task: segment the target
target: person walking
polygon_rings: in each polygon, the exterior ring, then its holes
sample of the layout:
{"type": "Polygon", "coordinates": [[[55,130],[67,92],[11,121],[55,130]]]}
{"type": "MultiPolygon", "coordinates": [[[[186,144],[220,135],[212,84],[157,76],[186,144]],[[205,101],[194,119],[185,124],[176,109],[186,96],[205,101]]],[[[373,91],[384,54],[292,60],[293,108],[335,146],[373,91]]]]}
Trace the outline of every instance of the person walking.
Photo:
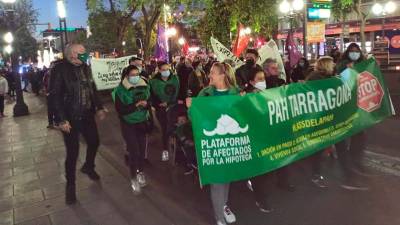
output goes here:
{"type": "Polygon", "coordinates": [[[147,185],[143,168],[146,143],[146,130],[147,122],[149,119],[149,106],[148,102],[150,95],[150,88],[145,79],[146,78],[140,76],[140,69],[134,65],[130,65],[126,69],[121,83],[116,87],[112,93],[113,98],[116,110],[121,121],[121,129],[129,154],[129,160],[128,160],[131,178],[131,185],[133,192],[140,193],[142,187],[147,185]]]}
{"type": "Polygon", "coordinates": [[[266,79],[266,84],[267,88],[272,88],[281,86],[287,83],[286,82],[286,81],[280,78],[279,77],[279,67],[277,61],[271,58],[268,58],[263,64],[263,68],[266,76],[265,81],[266,79]]]}
{"type": "Polygon", "coordinates": [[[5,74],[1,73],[3,74],[0,74],[0,118],[5,117],[4,110],[4,104],[5,98],[8,92],[8,83],[6,77],[5,79],[5,74]]]}
{"type": "Polygon", "coordinates": [[[247,49],[245,57],[245,64],[241,66],[236,70],[235,75],[238,85],[242,90],[245,89],[247,84],[248,84],[249,78],[250,75],[252,70],[258,68],[258,69],[262,69],[260,65],[256,64],[259,58],[259,54],[257,50],[255,49],[247,49]]]}
{"type": "Polygon", "coordinates": [[[96,92],[90,69],[86,63],[88,55],[83,45],[79,44],[71,44],[66,47],[65,54],[65,59],[55,65],[54,70],[52,74],[50,87],[55,89],[50,91],[54,93],[54,109],[56,121],[58,123],[63,135],[66,148],[66,158],[65,162],[66,178],[66,204],[74,204],[76,201],[75,180],[76,176],[76,164],[79,153],[79,134],[83,135],[87,145],[86,159],[84,164],[80,171],[88,175],[91,180],[98,181],[100,177],[95,170],[95,159],[99,144],[99,137],[95,117],[96,113],[101,121],[105,118],[105,111],[96,92]]]}
{"type": "MultiPolygon", "coordinates": [[[[232,68],[229,64],[225,63],[215,62],[211,68],[209,77],[210,81],[209,86],[200,91],[198,97],[213,96],[239,95],[240,91],[236,84],[235,76],[232,68]]],[[[210,184],[211,195],[211,199],[214,211],[214,215],[216,220],[217,225],[226,225],[226,223],[232,223],[236,221],[236,217],[227,205],[228,201],[230,183],[225,183],[221,184],[210,184]]],[[[187,106],[190,107],[191,105],[191,98],[187,98],[187,106]]]]}
{"type": "Polygon", "coordinates": [[[176,104],[177,102],[177,98],[180,86],[179,80],[177,76],[170,71],[170,65],[165,62],[159,62],[158,69],[159,67],[159,72],[149,81],[151,93],[151,100],[152,104],[156,111],[156,116],[159,122],[161,127],[163,147],[161,161],[169,161],[168,148],[168,127],[167,112],[168,108],[176,104]]]}
{"type": "Polygon", "coordinates": [[[207,77],[203,69],[202,65],[200,61],[197,61],[193,63],[193,66],[194,70],[190,73],[188,81],[188,97],[196,97],[201,90],[205,87],[206,87],[208,82],[207,77]]]}

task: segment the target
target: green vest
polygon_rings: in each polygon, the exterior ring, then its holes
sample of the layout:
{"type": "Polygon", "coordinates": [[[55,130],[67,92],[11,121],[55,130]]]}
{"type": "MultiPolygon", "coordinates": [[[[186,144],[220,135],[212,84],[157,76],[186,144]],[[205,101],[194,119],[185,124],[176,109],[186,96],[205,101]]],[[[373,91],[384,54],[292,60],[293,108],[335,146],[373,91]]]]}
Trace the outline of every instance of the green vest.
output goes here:
{"type": "MultiPolygon", "coordinates": [[[[148,85],[144,86],[131,87],[131,88],[127,89],[122,83],[114,89],[112,93],[112,96],[114,103],[117,96],[124,105],[128,105],[143,100],[147,101],[149,99],[150,95],[150,89],[148,85]]],[[[133,112],[127,115],[122,116],[123,120],[129,124],[133,124],[143,122],[148,120],[149,116],[149,112],[147,108],[139,107],[133,112]]]]}
{"type": "Polygon", "coordinates": [[[177,101],[177,97],[179,90],[179,80],[177,76],[171,73],[170,77],[165,81],[161,79],[161,75],[157,74],[154,78],[149,81],[149,83],[151,87],[151,93],[154,97],[158,98],[161,102],[166,102],[169,106],[177,101]]]}

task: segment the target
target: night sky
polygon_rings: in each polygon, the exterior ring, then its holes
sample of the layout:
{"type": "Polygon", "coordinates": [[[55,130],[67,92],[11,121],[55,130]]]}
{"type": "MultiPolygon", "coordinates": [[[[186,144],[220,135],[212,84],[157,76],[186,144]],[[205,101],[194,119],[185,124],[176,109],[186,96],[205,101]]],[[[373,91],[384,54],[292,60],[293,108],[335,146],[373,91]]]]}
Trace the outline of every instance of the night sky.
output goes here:
{"type": "MultiPolygon", "coordinates": [[[[70,27],[82,27],[86,28],[87,24],[88,13],[86,9],[86,0],[66,0],[67,26],[70,27]]],[[[34,8],[38,10],[39,14],[38,23],[51,23],[53,29],[59,26],[56,0],[33,0],[33,4],[34,8]]],[[[42,30],[47,29],[47,26],[37,26],[37,34],[42,30]]]]}

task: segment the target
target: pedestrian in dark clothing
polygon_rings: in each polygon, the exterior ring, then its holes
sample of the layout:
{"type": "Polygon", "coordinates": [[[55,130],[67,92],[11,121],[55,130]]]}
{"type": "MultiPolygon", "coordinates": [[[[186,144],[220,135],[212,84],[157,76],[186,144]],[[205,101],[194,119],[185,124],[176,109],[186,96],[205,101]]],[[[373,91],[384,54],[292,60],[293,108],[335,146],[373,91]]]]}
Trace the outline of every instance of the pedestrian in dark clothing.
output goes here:
{"type": "MultiPolygon", "coordinates": [[[[335,72],[333,58],[328,56],[326,56],[318,59],[315,64],[314,71],[312,72],[306,77],[306,81],[308,81],[326,79],[333,77],[335,72]]],[[[322,158],[324,151],[319,151],[313,155],[308,158],[308,159],[311,163],[312,173],[312,177],[311,181],[317,186],[321,188],[326,188],[327,186],[324,176],[321,175],[321,164],[322,158]]]]}
{"type": "Polygon", "coordinates": [[[152,104],[156,111],[156,116],[160,124],[162,132],[163,151],[162,152],[162,161],[169,161],[168,150],[168,131],[167,133],[169,123],[167,119],[167,112],[168,108],[177,103],[177,98],[180,85],[179,79],[176,75],[171,73],[169,64],[165,62],[160,62],[158,66],[159,72],[149,82],[151,90],[151,100],[152,104]]]}
{"type": "Polygon", "coordinates": [[[15,79],[12,72],[8,70],[6,70],[5,73],[5,77],[8,83],[9,91],[8,89],[8,94],[11,98],[15,97],[15,79]]]}
{"type": "Polygon", "coordinates": [[[180,85],[179,89],[178,100],[180,104],[183,104],[186,98],[187,98],[188,86],[189,75],[193,72],[193,68],[190,59],[186,58],[184,64],[180,64],[178,68],[177,69],[177,75],[179,79],[179,83],[180,85]]]}
{"type": "MultiPolygon", "coordinates": [[[[140,72],[139,75],[144,78],[147,79],[149,79],[149,75],[143,67],[143,59],[138,57],[131,57],[129,60],[129,65],[133,65],[137,67],[140,72]]],[[[126,72],[125,70],[128,68],[125,68],[122,73],[123,74],[127,73],[126,72]]],[[[123,78],[124,77],[121,77],[121,82],[123,78]]]]}
{"type": "MultiPolygon", "coordinates": [[[[366,190],[369,188],[360,182],[356,173],[360,174],[364,173],[364,168],[362,164],[362,160],[366,146],[366,135],[365,131],[362,131],[343,141],[336,144],[336,150],[338,157],[344,176],[344,180],[341,186],[346,189],[351,190],[366,190]]],[[[351,43],[346,50],[343,55],[336,68],[339,73],[340,73],[347,68],[352,68],[358,63],[362,62],[365,58],[359,46],[355,43],[351,43]]]]}
{"type": "Polygon", "coordinates": [[[135,65],[131,65],[126,68],[123,79],[119,86],[115,88],[112,94],[116,109],[121,121],[121,129],[129,154],[129,165],[131,177],[131,186],[134,192],[140,193],[142,187],[147,185],[143,168],[145,154],[147,122],[149,119],[149,105],[148,101],[150,96],[150,88],[145,79],[146,78],[140,76],[140,71],[135,65]]]}
{"type": "Polygon", "coordinates": [[[277,61],[271,58],[268,58],[263,64],[263,69],[267,78],[265,78],[267,87],[268,88],[278,87],[283,85],[286,84],[285,80],[279,78],[279,69],[277,61]]]}
{"type": "Polygon", "coordinates": [[[304,81],[309,72],[310,68],[308,60],[304,58],[301,58],[297,65],[295,67],[292,71],[291,76],[291,81],[294,82],[304,81]]]}
{"type": "Polygon", "coordinates": [[[46,70],[43,79],[43,84],[46,96],[47,104],[48,124],[47,128],[52,129],[50,128],[54,128],[56,124],[55,123],[56,119],[55,118],[54,97],[54,87],[50,87],[50,84],[54,85],[55,82],[51,82],[51,71],[54,67],[54,65],[61,61],[59,59],[58,61],[52,62],[51,65],[50,69],[46,70]]]}
{"type": "Polygon", "coordinates": [[[79,44],[73,44],[66,47],[65,54],[66,59],[55,65],[51,78],[51,83],[49,86],[55,89],[50,91],[54,94],[55,117],[63,134],[66,151],[66,159],[65,164],[67,184],[66,185],[66,204],[73,204],[76,202],[75,183],[75,176],[76,164],[79,153],[79,134],[82,134],[85,139],[87,146],[87,152],[85,162],[80,172],[87,174],[91,180],[99,180],[100,176],[95,172],[95,159],[99,143],[99,137],[97,127],[95,120],[96,113],[101,121],[105,118],[105,112],[101,103],[97,95],[89,66],[84,63],[87,61],[88,55],[84,47],[79,44]]]}
{"type": "Polygon", "coordinates": [[[188,81],[188,97],[196,97],[201,90],[205,87],[207,86],[208,82],[207,76],[203,70],[202,63],[201,65],[200,61],[196,61],[198,62],[194,62],[193,65],[194,70],[190,73],[188,81]]]}
{"type": "Polygon", "coordinates": [[[8,83],[5,77],[4,78],[4,74],[0,74],[0,118],[5,117],[4,112],[4,104],[5,98],[8,92],[8,83]]]}
{"type": "Polygon", "coordinates": [[[245,60],[246,58],[246,64],[238,68],[235,73],[236,81],[240,89],[245,89],[249,81],[249,77],[252,72],[255,68],[262,69],[258,64],[256,64],[259,58],[258,50],[254,49],[248,49],[247,48],[245,60]]]}

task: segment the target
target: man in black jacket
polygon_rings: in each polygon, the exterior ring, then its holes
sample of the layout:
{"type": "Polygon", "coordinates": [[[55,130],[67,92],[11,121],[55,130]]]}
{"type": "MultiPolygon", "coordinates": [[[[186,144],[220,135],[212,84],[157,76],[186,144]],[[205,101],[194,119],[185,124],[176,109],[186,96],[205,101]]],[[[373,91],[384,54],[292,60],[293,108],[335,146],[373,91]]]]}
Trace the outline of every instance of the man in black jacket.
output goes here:
{"type": "Polygon", "coordinates": [[[54,93],[54,102],[55,117],[63,134],[66,148],[66,159],[65,164],[67,184],[66,189],[66,204],[72,204],[76,202],[75,185],[76,162],[79,154],[79,134],[82,134],[87,144],[87,149],[86,160],[80,172],[87,174],[92,181],[101,179],[94,169],[95,165],[95,158],[99,144],[99,137],[95,119],[96,113],[101,121],[105,118],[105,112],[96,92],[90,69],[86,62],[88,55],[84,47],[79,44],[68,45],[65,51],[65,59],[55,65],[52,75],[50,87],[52,88],[51,92],[54,93]]]}
{"type": "Polygon", "coordinates": [[[235,75],[238,86],[242,89],[246,88],[248,84],[250,75],[254,72],[253,71],[257,69],[260,70],[262,69],[260,65],[256,64],[259,58],[259,54],[257,50],[255,49],[247,49],[245,57],[246,63],[247,64],[243,65],[236,70],[235,75]]]}

